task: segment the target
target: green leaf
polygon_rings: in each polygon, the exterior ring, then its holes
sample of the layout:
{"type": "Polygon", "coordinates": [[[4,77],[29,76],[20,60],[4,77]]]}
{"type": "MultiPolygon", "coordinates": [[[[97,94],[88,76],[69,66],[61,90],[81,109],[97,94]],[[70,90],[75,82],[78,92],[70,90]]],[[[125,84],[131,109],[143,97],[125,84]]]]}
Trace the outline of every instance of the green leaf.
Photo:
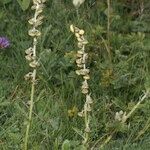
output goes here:
{"type": "Polygon", "coordinates": [[[24,12],[26,9],[28,9],[28,8],[30,4],[31,0],[17,0],[17,1],[21,7],[24,12]]]}
{"type": "Polygon", "coordinates": [[[13,0],[0,0],[0,3],[5,4],[9,3],[13,0]]]}
{"type": "Polygon", "coordinates": [[[74,131],[84,139],[85,138],[82,131],[76,128],[73,128],[74,131]]]}
{"type": "Polygon", "coordinates": [[[62,145],[62,150],[70,150],[70,141],[69,140],[65,140],[62,145]]]}
{"type": "Polygon", "coordinates": [[[4,106],[2,107],[10,105],[12,103],[8,102],[1,102],[0,105],[0,107],[4,106]]]}

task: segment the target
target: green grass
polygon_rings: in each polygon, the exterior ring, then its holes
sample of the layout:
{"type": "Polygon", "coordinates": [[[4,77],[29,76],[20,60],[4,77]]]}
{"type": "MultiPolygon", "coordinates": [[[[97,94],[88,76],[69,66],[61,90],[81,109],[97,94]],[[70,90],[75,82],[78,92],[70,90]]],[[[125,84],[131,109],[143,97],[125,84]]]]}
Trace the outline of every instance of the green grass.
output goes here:
{"type": "MultiPolygon", "coordinates": [[[[61,149],[62,144],[66,139],[70,140],[73,147],[77,147],[80,143],[82,139],[72,128],[76,128],[80,130],[84,130],[84,126],[83,119],[78,117],[76,113],[74,117],[68,117],[68,110],[73,108],[74,106],[81,110],[83,106],[84,102],[83,98],[80,92],[81,79],[73,72],[76,70],[73,54],[69,53],[77,50],[75,40],[69,30],[70,23],[85,29],[87,38],[89,41],[87,48],[90,56],[88,65],[91,69],[91,75],[90,88],[94,101],[91,122],[90,145],[96,143],[104,135],[111,132],[115,127],[118,131],[104,149],[109,150],[146,150],[150,149],[150,127],[145,132],[136,142],[135,139],[139,133],[145,126],[150,116],[150,103],[148,98],[131,117],[124,128],[120,128],[119,125],[114,123],[114,117],[116,112],[121,110],[129,112],[133,106],[137,103],[142,91],[150,87],[150,67],[149,32],[147,27],[149,23],[147,19],[139,20],[139,17],[130,17],[131,14],[122,10],[127,10],[115,0],[112,5],[114,9],[114,19],[111,25],[111,46],[113,62],[112,65],[113,73],[107,74],[110,67],[106,49],[101,37],[107,42],[106,35],[106,31],[107,17],[105,13],[106,5],[103,1],[91,6],[92,1],[87,2],[79,9],[80,17],[78,21],[75,10],[70,1],[59,2],[52,0],[47,2],[45,10],[45,19],[41,28],[42,32],[42,36],[39,40],[38,49],[38,54],[41,59],[41,66],[38,70],[38,83],[36,87],[36,92],[33,117],[30,133],[29,148],[33,150],[54,150],[61,149]],[[120,17],[116,19],[118,14],[120,17]]],[[[20,150],[23,144],[23,140],[25,135],[26,123],[28,115],[28,103],[30,92],[30,83],[24,81],[24,76],[30,69],[24,57],[24,51],[31,45],[31,40],[27,33],[29,28],[27,21],[33,13],[30,9],[24,12],[15,1],[7,5],[0,5],[0,22],[0,36],[7,36],[11,42],[11,47],[4,50],[0,50],[0,142],[0,150],[20,150]]],[[[101,144],[101,140],[96,146],[97,147],[101,144]]],[[[147,10],[143,14],[147,16],[147,10]]]]}

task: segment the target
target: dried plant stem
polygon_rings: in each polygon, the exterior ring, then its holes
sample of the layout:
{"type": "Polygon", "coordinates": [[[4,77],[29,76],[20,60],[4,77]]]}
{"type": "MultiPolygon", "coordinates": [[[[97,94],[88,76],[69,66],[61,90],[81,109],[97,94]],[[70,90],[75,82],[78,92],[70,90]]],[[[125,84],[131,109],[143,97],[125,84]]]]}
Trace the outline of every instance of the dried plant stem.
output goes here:
{"type": "MultiPolygon", "coordinates": [[[[140,99],[139,101],[132,109],[125,117],[126,118],[122,119],[121,123],[125,123],[126,122],[128,118],[130,118],[133,113],[134,112],[138,109],[139,105],[148,97],[149,97],[149,91],[148,91],[145,93],[144,94],[140,99]]],[[[116,130],[115,130],[109,135],[111,136],[108,136],[101,146],[99,148],[101,149],[111,140],[113,136],[116,132],[116,130]]]]}

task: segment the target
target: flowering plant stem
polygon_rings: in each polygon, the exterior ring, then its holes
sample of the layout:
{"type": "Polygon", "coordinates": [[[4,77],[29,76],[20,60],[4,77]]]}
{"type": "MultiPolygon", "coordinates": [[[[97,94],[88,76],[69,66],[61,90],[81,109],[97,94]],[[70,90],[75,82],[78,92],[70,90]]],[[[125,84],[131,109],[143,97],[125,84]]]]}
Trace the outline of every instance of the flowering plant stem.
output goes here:
{"type": "MultiPolygon", "coordinates": [[[[84,139],[83,143],[84,143],[86,147],[88,147],[87,144],[89,137],[89,132],[85,132],[84,139]]],[[[89,117],[88,112],[86,110],[84,113],[85,125],[86,128],[87,124],[90,124],[88,123],[89,117]]]]}
{"type": "Polygon", "coordinates": [[[88,42],[85,38],[84,35],[84,30],[74,26],[75,25],[71,25],[70,28],[71,32],[74,33],[74,34],[77,39],[78,43],[77,42],[79,50],[77,52],[77,57],[76,62],[78,69],[77,71],[76,69],[76,74],[82,76],[83,80],[81,88],[81,92],[85,97],[85,101],[84,106],[81,112],[78,113],[79,116],[84,118],[84,120],[85,126],[83,139],[85,139],[82,142],[86,148],[88,148],[88,144],[90,131],[91,131],[89,125],[90,127],[90,112],[92,111],[91,106],[91,105],[93,102],[93,101],[90,95],[92,95],[89,92],[89,86],[88,81],[90,78],[90,74],[89,76],[90,71],[91,70],[87,68],[87,65],[88,53],[86,53],[85,49],[85,45],[89,43],[88,42]]]}
{"type": "MultiPolygon", "coordinates": [[[[28,145],[29,133],[32,120],[32,115],[34,103],[35,88],[36,76],[36,71],[37,73],[36,67],[33,71],[32,78],[31,92],[30,99],[30,103],[29,112],[27,125],[26,130],[24,148],[26,150],[28,149],[28,145]]],[[[34,37],[33,42],[33,56],[36,56],[36,51],[37,43],[37,39],[38,38],[34,37]]]]}
{"type": "Polygon", "coordinates": [[[33,27],[29,30],[28,35],[32,37],[33,41],[32,47],[28,48],[25,52],[26,54],[25,58],[29,61],[29,65],[32,69],[32,71],[25,75],[25,79],[28,80],[30,80],[31,84],[31,90],[29,108],[29,112],[27,124],[25,137],[24,146],[24,150],[26,150],[28,149],[29,133],[31,125],[32,120],[32,116],[34,103],[35,87],[36,81],[37,67],[41,66],[40,65],[37,59],[36,51],[37,49],[37,40],[41,33],[38,29],[36,28],[42,24],[42,20],[44,17],[39,15],[43,12],[44,5],[43,3],[47,0],[37,0],[39,1],[33,0],[33,6],[30,8],[33,10],[35,10],[34,16],[28,21],[32,26],[33,27]]]}
{"type": "MultiPolygon", "coordinates": [[[[35,83],[33,81],[31,89],[30,104],[29,110],[28,123],[26,128],[25,141],[24,145],[25,143],[24,147],[24,150],[27,150],[28,145],[29,133],[30,128],[32,119],[32,115],[34,102],[35,87],[35,83]]],[[[34,69],[34,79],[36,76],[36,69],[34,69]]]]}

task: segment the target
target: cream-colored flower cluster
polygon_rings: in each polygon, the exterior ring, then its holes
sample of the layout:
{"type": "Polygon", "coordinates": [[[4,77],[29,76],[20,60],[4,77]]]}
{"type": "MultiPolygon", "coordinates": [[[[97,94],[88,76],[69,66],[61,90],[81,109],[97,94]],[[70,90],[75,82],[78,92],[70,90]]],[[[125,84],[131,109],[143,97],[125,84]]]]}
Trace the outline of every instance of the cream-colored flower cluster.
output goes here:
{"type": "Polygon", "coordinates": [[[90,132],[89,123],[90,122],[89,117],[89,113],[91,110],[91,105],[93,102],[93,101],[89,93],[89,88],[88,81],[90,78],[90,74],[89,76],[90,71],[87,67],[86,64],[87,66],[88,53],[85,52],[85,47],[87,43],[88,45],[88,41],[85,39],[84,34],[85,33],[84,30],[78,28],[73,25],[71,25],[70,28],[71,32],[74,33],[75,37],[76,37],[78,42],[78,46],[79,50],[77,52],[77,57],[76,62],[78,69],[76,70],[76,74],[82,76],[84,81],[82,82],[81,91],[86,97],[86,99],[83,110],[77,114],[80,115],[78,116],[85,117],[86,122],[85,123],[86,127],[85,128],[85,132],[90,132]]]}
{"type": "Polygon", "coordinates": [[[72,25],[70,27],[71,32],[73,32],[74,33],[76,37],[78,42],[78,46],[79,50],[77,52],[77,57],[76,61],[77,67],[80,69],[76,70],[76,74],[78,75],[82,75],[84,80],[82,83],[82,92],[83,94],[87,94],[89,93],[89,89],[88,91],[89,87],[87,81],[88,80],[90,79],[89,72],[90,74],[90,70],[86,67],[86,63],[88,58],[88,53],[85,52],[85,46],[88,42],[84,37],[84,30],[80,30],[80,29],[72,25]]]}
{"type": "Polygon", "coordinates": [[[115,117],[115,119],[116,121],[125,122],[124,120],[126,120],[126,112],[123,112],[122,110],[118,112],[116,112],[115,117]]]}
{"type": "Polygon", "coordinates": [[[40,66],[40,65],[37,59],[36,53],[37,39],[41,34],[41,32],[36,28],[42,24],[42,19],[43,21],[44,16],[41,15],[42,11],[43,13],[44,3],[46,0],[33,0],[33,6],[30,8],[33,10],[35,10],[34,16],[28,21],[31,26],[32,24],[32,28],[31,28],[28,33],[33,39],[33,46],[29,48],[25,51],[26,56],[25,57],[29,62],[29,66],[35,70],[33,72],[29,72],[29,73],[25,75],[25,80],[30,80],[34,82],[35,80],[35,76],[36,72],[35,69],[40,66]]]}

